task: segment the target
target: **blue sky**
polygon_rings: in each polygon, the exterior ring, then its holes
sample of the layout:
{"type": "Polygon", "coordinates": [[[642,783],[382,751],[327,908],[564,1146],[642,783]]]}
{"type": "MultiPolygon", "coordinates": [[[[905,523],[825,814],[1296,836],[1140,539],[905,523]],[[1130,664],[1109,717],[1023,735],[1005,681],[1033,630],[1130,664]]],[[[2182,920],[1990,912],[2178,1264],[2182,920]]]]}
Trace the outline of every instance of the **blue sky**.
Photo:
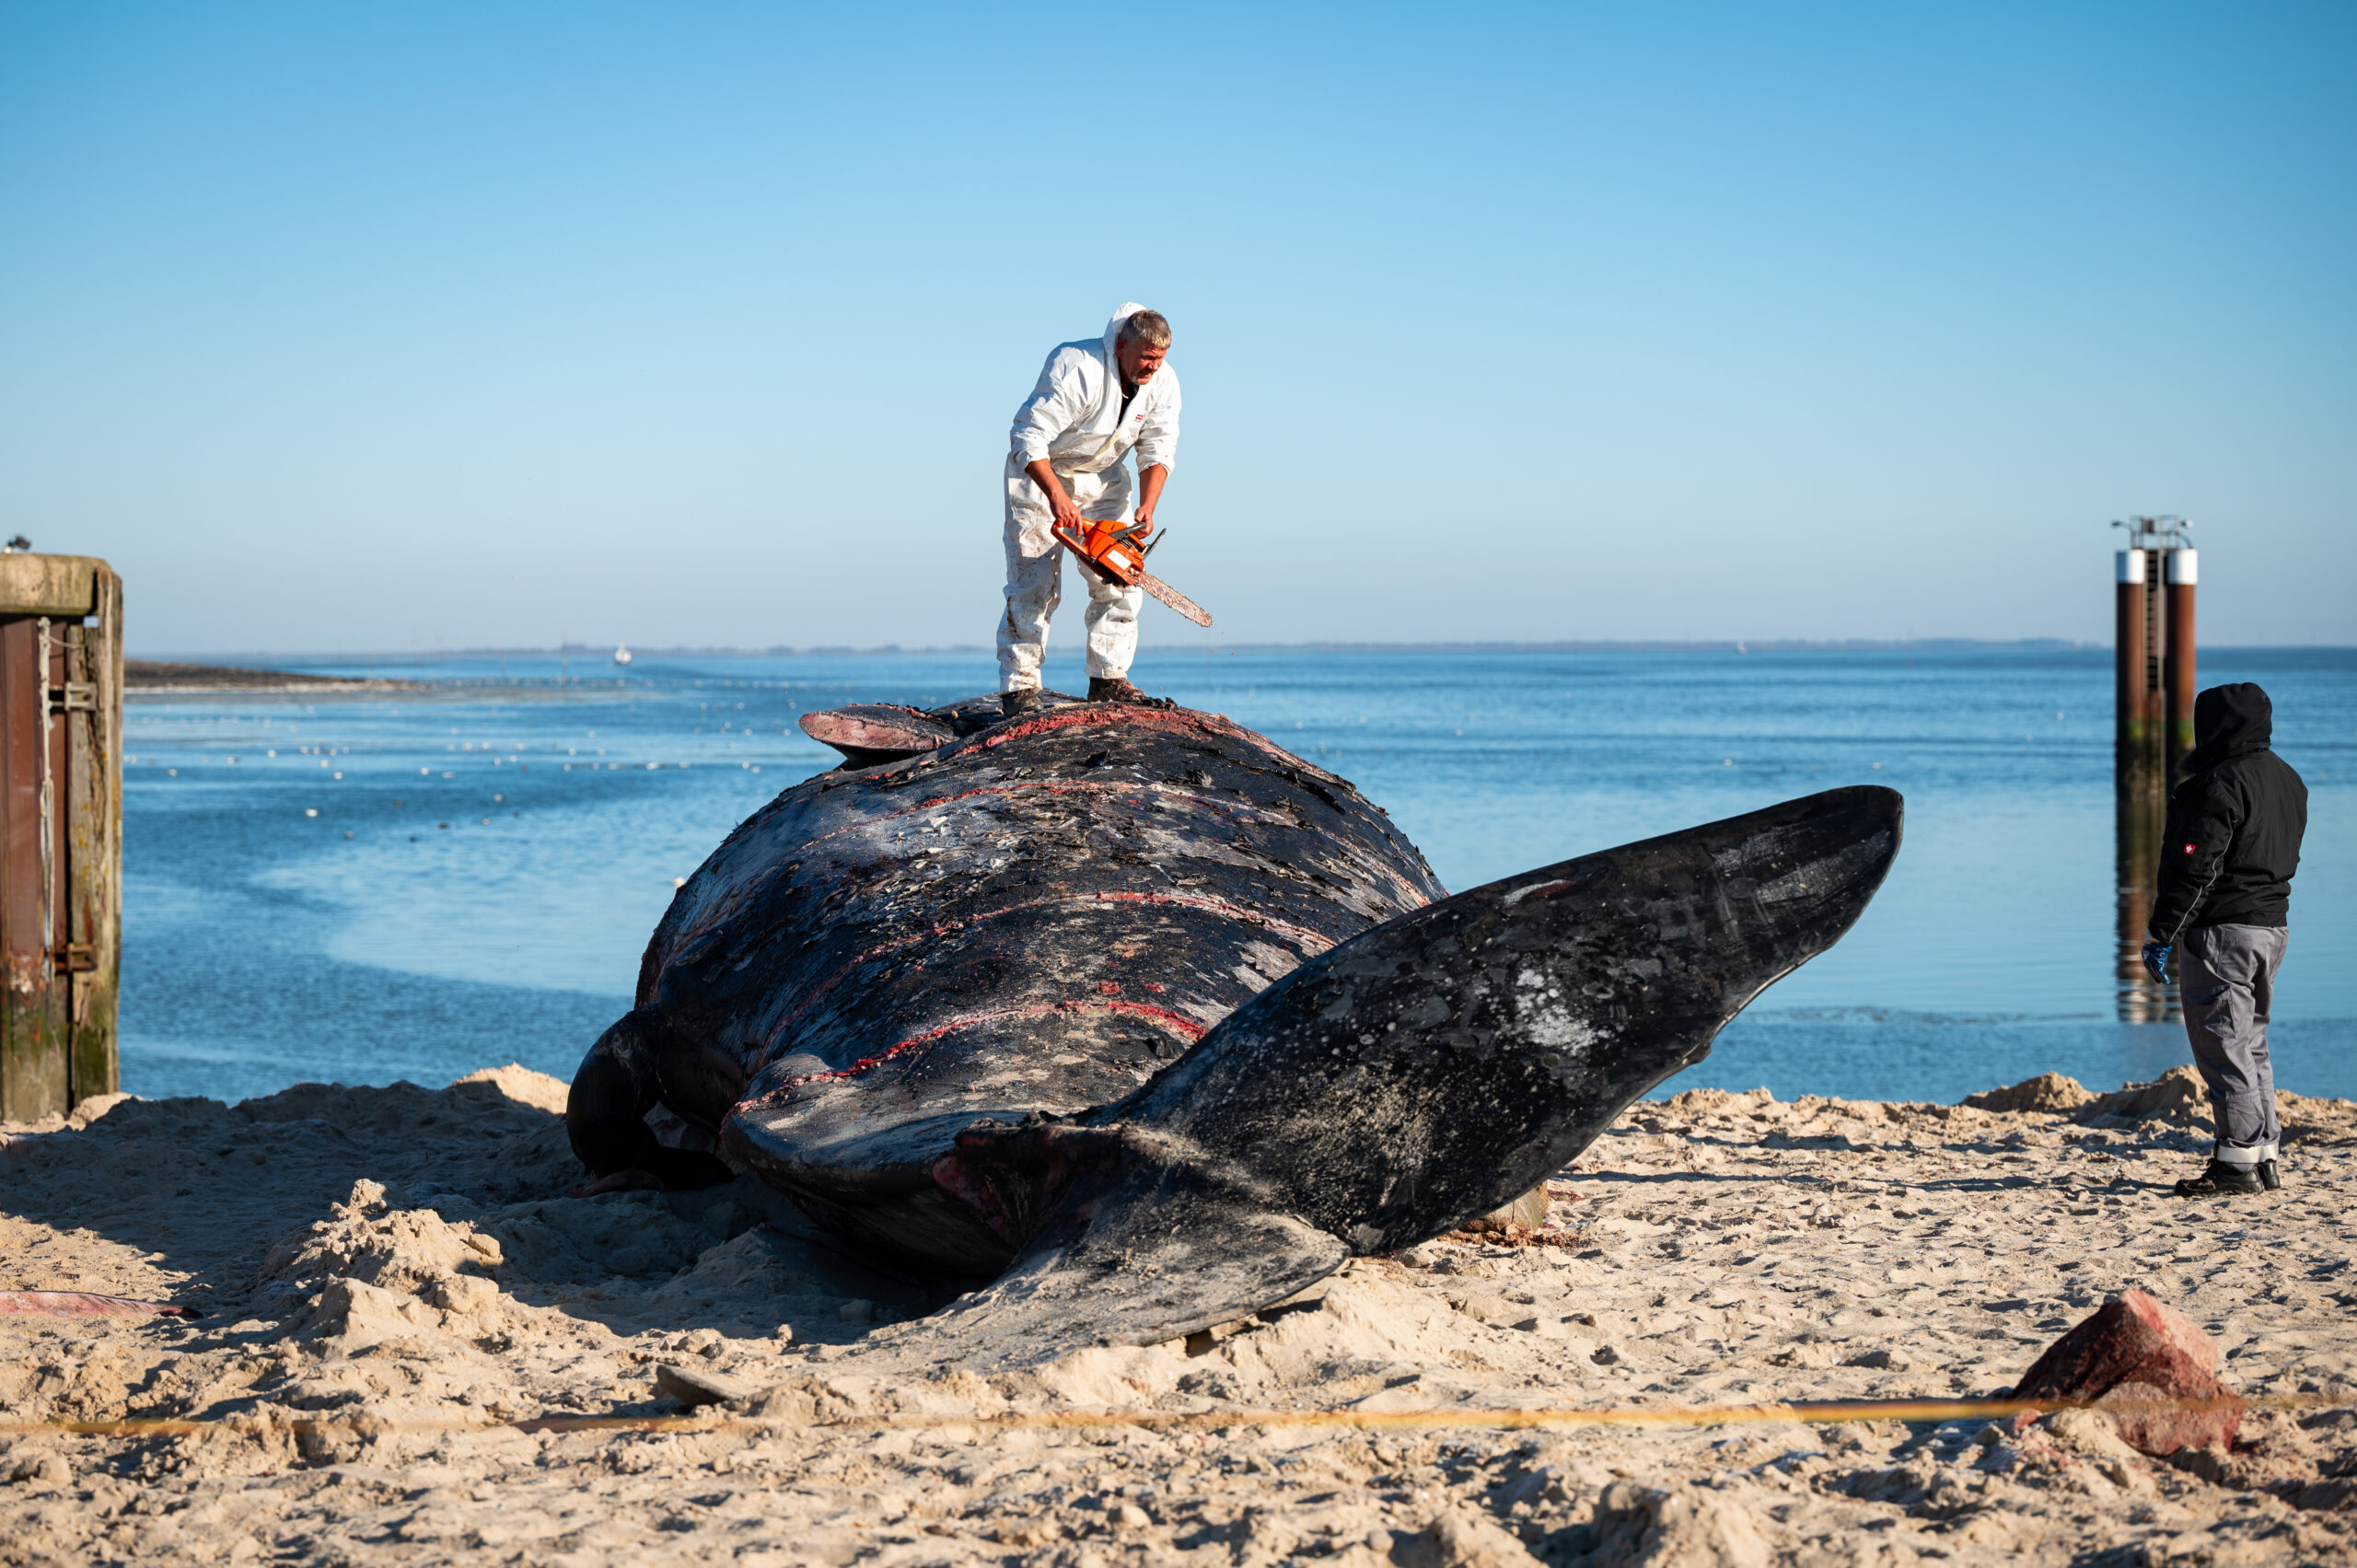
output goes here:
{"type": "Polygon", "coordinates": [[[0,16],[0,528],[113,560],[128,579],[134,651],[350,650],[590,641],[745,645],[983,643],[997,614],[1000,464],[1008,420],[1054,342],[1094,334],[1125,297],[1169,314],[1189,409],[1157,566],[1220,616],[1212,634],[1149,608],[1150,641],[2108,635],[2109,518],[2155,509],[2196,519],[2210,642],[2356,642],[2357,10],[2345,6],[1079,7],[7,4],[0,16]]]}

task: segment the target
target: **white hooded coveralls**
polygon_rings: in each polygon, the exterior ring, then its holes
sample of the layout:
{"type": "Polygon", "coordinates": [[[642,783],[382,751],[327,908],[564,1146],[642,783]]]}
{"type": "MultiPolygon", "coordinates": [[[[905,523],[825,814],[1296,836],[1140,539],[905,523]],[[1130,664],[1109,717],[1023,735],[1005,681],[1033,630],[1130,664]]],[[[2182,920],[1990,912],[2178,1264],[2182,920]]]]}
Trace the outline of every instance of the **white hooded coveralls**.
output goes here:
{"type": "MultiPolygon", "coordinates": [[[[1167,361],[1137,392],[1124,414],[1115,343],[1123,321],[1144,308],[1132,301],[1117,310],[1100,340],[1064,343],[1050,353],[1034,389],[1015,416],[1004,472],[1005,608],[995,634],[1002,691],[1038,689],[1050,620],[1060,600],[1063,551],[1051,535],[1053,516],[1047,495],[1024,470],[1034,461],[1049,459],[1084,518],[1128,521],[1133,495],[1132,474],[1122,460],[1134,449],[1139,470],[1156,464],[1174,470],[1180,403],[1178,378],[1167,361]]],[[[1124,679],[1134,656],[1143,589],[1111,585],[1082,568],[1090,600],[1085,615],[1087,675],[1092,679],[1124,679]]]]}

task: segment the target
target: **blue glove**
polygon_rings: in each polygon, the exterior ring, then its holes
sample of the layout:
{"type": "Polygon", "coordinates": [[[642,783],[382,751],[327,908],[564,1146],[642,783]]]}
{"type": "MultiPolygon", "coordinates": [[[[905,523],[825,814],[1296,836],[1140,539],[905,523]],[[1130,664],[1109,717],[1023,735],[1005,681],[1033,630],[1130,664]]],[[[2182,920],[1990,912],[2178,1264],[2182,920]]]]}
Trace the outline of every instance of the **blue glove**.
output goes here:
{"type": "Polygon", "coordinates": [[[2173,946],[2148,941],[2142,947],[2142,957],[2144,967],[2156,981],[2164,985],[2171,983],[2168,967],[2173,952],[2173,946]]]}

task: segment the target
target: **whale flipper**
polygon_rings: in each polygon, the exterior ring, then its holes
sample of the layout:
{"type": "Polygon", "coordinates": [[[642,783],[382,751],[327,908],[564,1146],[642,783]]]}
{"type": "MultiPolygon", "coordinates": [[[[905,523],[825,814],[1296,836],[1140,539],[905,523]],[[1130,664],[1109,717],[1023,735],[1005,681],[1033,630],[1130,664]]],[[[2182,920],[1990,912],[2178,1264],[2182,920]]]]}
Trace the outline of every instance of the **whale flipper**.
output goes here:
{"type": "Polygon", "coordinates": [[[1383,923],[1306,963],[1236,1012],[1138,1093],[1095,1114],[1178,1136],[1248,1168],[1284,1191],[1287,1209],[1366,1253],[1411,1245],[1498,1206],[1559,1169],[1647,1089],[1705,1056],[1717,1032],[1769,984],[1830,946],[1859,919],[1899,847],[1902,805],[1896,791],[1859,787],[1837,790],[1551,865],[1470,890],[1383,923]]]}
{"type": "Polygon", "coordinates": [[[684,1055],[658,1020],[641,1008],[624,1016],[599,1036],[577,1070],[568,1096],[565,1121],[570,1145],[590,1177],[602,1179],[640,1171],[667,1188],[695,1189],[725,1183],[734,1173],[709,1154],[665,1146],[656,1137],[644,1118],[663,1097],[665,1061],[684,1055]]]}
{"type": "Polygon", "coordinates": [[[1226,1017],[1185,1055],[1123,1100],[1039,1132],[979,1130],[960,1138],[960,1157],[1017,1167],[1039,1148],[1060,1155],[1063,1191],[1041,1187],[1040,1216],[1014,1272],[961,1309],[977,1330],[1015,1326],[1047,1307],[1088,1318],[1090,1337],[1133,1343],[1161,1339],[1281,1301],[1351,1255],[1393,1250],[1439,1234],[1528,1190],[1572,1158],[1646,1090],[1707,1054],[1713,1037],[1766,986],[1833,944],[1864,912],[1900,844],[1902,806],[1893,790],[1840,789],[1522,874],[1391,919],[1307,961],[1226,1017]],[[1256,1291],[1250,1271],[1270,1264],[1256,1291]]]}
{"type": "Polygon", "coordinates": [[[944,1320],[964,1342],[997,1342],[1001,1359],[1019,1359],[1078,1343],[1139,1344],[1169,1340],[1239,1318],[1284,1298],[1334,1272],[1351,1253],[1341,1240],[1283,1211],[1278,1194],[1244,1170],[1190,1147],[1133,1128],[1094,1128],[1052,1120],[1016,1127],[980,1126],[959,1135],[955,1156],[969,1179],[987,1171],[999,1188],[1027,1188],[1043,1194],[1049,1206],[1020,1256],[987,1288],[960,1300],[944,1320]]]}
{"type": "MultiPolygon", "coordinates": [[[[1004,717],[1001,696],[995,693],[929,710],[890,703],[863,703],[805,714],[798,723],[806,734],[843,754],[846,767],[862,768],[923,754],[997,725],[1004,717]]],[[[1039,693],[1039,708],[1044,709],[1079,704],[1086,700],[1043,688],[1039,693]]]]}
{"type": "Polygon", "coordinates": [[[924,711],[897,704],[853,704],[804,714],[798,722],[805,734],[842,753],[848,767],[865,767],[921,754],[954,741],[958,733],[954,725],[924,711]]]}

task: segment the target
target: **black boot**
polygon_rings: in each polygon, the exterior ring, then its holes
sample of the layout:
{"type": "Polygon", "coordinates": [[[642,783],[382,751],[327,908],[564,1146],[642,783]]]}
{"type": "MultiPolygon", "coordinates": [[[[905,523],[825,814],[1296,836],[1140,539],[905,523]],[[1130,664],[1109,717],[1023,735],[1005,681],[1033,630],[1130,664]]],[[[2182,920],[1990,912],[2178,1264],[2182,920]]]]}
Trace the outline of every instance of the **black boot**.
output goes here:
{"type": "Polygon", "coordinates": [[[1091,678],[1086,699],[1092,703],[1141,706],[1162,709],[1176,708],[1175,700],[1149,696],[1123,678],[1091,678]]]}
{"type": "Polygon", "coordinates": [[[1001,703],[1003,717],[1012,718],[1038,711],[1042,704],[1043,699],[1039,688],[1012,690],[1002,694],[1001,703]]]}
{"type": "Polygon", "coordinates": [[[2200,1176],[2178,1180],[2175,1185],[2177,1195],[2189,1198],[2206,1198],[2258,1193],[2266,1190],[2261,1174],[2253,1167],[2228,1165],[2212,1157],[2200,1176]]]}
{"type": "Polygon", "coordinates": [[[2282,1185],[2276,1159],[2270,1158],[2259,1162],[2257,1168],[2261,1186],[2268,1191],[2279,1191],[2282,1185]]]}

